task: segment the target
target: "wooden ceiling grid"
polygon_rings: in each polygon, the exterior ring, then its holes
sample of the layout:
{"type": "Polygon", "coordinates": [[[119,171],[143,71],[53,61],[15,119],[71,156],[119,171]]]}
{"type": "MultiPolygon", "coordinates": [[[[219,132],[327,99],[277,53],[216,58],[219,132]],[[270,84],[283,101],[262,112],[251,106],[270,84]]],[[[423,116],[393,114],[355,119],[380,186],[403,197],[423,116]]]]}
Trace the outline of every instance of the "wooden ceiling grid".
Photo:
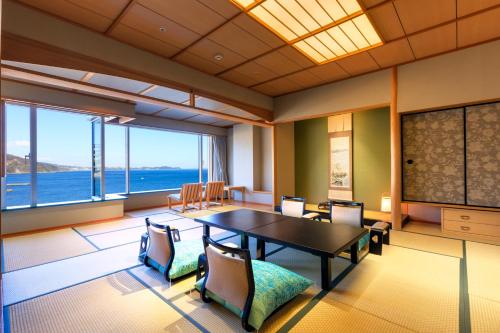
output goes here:
{"type": "Polygon", "coordinates": [[[64,18],[134,46],[145,49],[183,64],[266,94],[275,96],[413,61],[500,38],[500,0],[359,0],[360,4],[366,11],[385,43],[381,46],[319,66],[246,14],[229,0],[110,0],[105,2],[98,0],[17,0],[17,1],[64,18]],[[215,59],[218,54],[223,56],[222,60],[215,59]]]}

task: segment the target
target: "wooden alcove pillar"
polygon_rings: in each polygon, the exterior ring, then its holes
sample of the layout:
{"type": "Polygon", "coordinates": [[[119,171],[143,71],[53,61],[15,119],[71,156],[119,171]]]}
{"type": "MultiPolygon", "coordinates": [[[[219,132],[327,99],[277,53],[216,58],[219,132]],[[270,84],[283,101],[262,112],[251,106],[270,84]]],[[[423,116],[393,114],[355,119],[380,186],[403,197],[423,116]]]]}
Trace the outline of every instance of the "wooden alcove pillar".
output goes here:
{"type": "Polygon", "coordinates": [[[401,195],[402,191],[401,182],[402,175],[401,170],[401,138],[400,117],[397,108],[398,82],[398,73],[397,66],[393,66],[391,74],[391,99],[390,108],[391,156],[391,220],[393,229],[399,230],[402,228],[401,209],[401,195]]]}

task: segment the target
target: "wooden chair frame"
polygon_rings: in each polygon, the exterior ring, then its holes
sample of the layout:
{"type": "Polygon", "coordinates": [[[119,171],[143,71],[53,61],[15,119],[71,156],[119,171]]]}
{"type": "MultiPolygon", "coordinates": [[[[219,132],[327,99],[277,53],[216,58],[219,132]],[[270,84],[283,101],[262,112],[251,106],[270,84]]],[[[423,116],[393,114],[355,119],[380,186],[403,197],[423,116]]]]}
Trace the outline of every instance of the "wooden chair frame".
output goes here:
{"type": "MultiPolygon", "coordinates": [[[[164,276],[167,281],[169,280],[169,272],[171,268],[173,261],[174,261],[175,253],[174,241],[172,235],[172,231],[168,225],[164,226],[161,226],[150,222],[148,217],[145,219],[147,230],[148,236],[149,238],[149,226],[152,226],[158,228],[164,229],[166,232],[166,238],[171,250],[171,255],[166,265],[166,270],[165,268],[164,276]]],[[[150,267],[149,263],[148,265],[148,261],[147,250],[146,253],[144,257],[144,262],[145,266],[150,267]]]]}
{"type": "Polygon", "coordinates": [[[215,198],[215,203],[217,204],[219,199],[220,201],[220,205],[223,206],[224,204],[224,193],[225,183],[222,181],[217,181],[215,182],[207,182],[205,189],[205,197],[206,207],[209,207],[212,201],[211,199],[215,198]]]}
{"type": "MultiPolygon", "coordinates": [[[[205,250],[205,256],[207,255],[206,248],[210,245],[223,252],[238,256],[245,261],[245,264],[248,282],[248,288],[249,288],[243,311],[242,319],[242,326],[247,331],[254,331],[255,329],[248,322],[255,292],[255,287],[252,268],[250,251],[247,249],[236,248],[225,246],[216,242],[207,236],[203,236],[203,242],[205,250]]],[[[204,302],[208,303],[212,301],[206,294],[206,284],[210,271],[209,265],[207,259],[205,269],[205,277],[201,289],[201,297],[204,302]]]]}
{"type": "MultiPolygon", "coordinates": [[[[203,192],[202,183],[188,183],[183,185],[180,192],[180,201],[182,205],[181,212],[184,213],[190,202],[194,206],[198,200],[198,207],[200,211],[202,208],[203,196],[203,192]],[[198,199],[193,196],[192,200],[188,200],[188,195],[191,196],[190,187],[195,187],[195,185],[200,188],[197,190],[198,194],[197,193],[198,199]]],[[[168,208],[172,210],[173,198],[169,195],[167,199],[168,208]]]]}

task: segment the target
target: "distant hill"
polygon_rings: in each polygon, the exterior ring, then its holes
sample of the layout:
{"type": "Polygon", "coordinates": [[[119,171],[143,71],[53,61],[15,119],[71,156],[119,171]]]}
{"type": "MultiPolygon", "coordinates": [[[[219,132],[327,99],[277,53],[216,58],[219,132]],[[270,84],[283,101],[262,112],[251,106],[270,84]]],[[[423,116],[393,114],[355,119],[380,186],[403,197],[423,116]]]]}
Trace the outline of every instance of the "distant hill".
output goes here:
{"type": "MultiPolygon", "coordinates": [[[[15,155],[7,154],[6,159],[7,173],[29,173],[30,164],[29,160],[15,155]]],[[[89,168],[72,166],[68,166],[62,165],[43,162],[37,162],[37,172],[53,172],[70,171],[89,170],[89,168]]]]}
{"type": "MultiPolygon", "coordinates": [[[[7,163],[7,173],[29,173],[30,164],[29,160],[15,155],[7,154],[6,165],[7,163]]],[[[91,169],[86,167],[70,166],[50,163],[42,162],[37,162],[37,172],[53,172],[76,171],[89,170],[91,169]]],[[[177,167],[163,166],[158,167],[145,167],[131,168],[134,170],[180,170],[181,168],[177,167]]],[[[116,170],[121,169],[111,167],[107,170],[116,170]]]]}

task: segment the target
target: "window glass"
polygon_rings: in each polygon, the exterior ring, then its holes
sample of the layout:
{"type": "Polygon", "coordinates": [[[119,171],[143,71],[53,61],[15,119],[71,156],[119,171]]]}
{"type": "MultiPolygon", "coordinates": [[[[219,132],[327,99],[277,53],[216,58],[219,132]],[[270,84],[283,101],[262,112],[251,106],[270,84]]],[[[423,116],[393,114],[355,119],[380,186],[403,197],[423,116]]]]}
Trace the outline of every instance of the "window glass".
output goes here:
{"type": "Polygon", "coordinates": [[[92,138],[92,116],[49,109],[37,108],[37,200],[38,204],[85,200],[89,200],[91,195],[92,138]]]}
{"type": "Polygon", "coordinates": [[[134,192],[159,190],[180,188],[185,183],[199,182],[198,159],[198,135],[149,129],[132,127],[130,129],[130,191],[134,192]]]}
{"type": "Polygon", "coordinates": [[[126,132],[127,128],[124,126],[105,124],[105,190],[107,194],[126,193],[126,132]]]}
{"type": "Polygon", "coordinates": [[[31,204],[31,193],[32,189],[31,185],[30,150],[30,110],[29,106],[8,103],[5,105],[6,145],[6,181],[5,206],[9,207],[18,206],[25,206],[31,204]]]}

